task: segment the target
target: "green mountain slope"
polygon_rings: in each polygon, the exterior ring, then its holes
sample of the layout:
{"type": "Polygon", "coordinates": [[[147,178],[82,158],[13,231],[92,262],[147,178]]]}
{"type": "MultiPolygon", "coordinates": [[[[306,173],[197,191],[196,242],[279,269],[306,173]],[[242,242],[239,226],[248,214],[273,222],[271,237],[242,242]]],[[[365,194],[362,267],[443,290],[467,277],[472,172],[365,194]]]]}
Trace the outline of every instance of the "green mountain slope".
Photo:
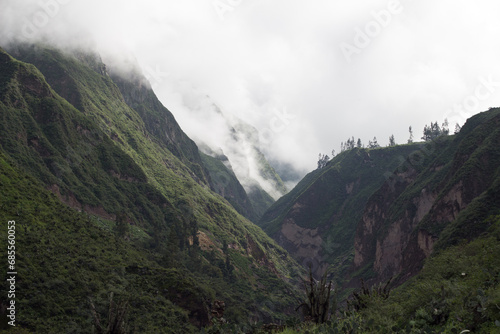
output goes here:
{"type": "MultiPolygon", "coordinates": [[[[360,166],[366,159],[353,163],[353,157],[362,153],[371,156],[385,154],[386,163],[395,157],[400,166],[385,174],[381,169],[377,173],[385,176],[381,184],[363,182],[369,194],[364,203],[358,202],[359,218],[354,221],[354,229],[341,228],[332,224],[328,226],[338,241],[330,254],[338,254],[337,249],[342,248],[341,237],[350,240],[344,244],[354,250],[354,256],[341,263],[335,259],[328,261],[328,239],[323,239],[329,229],[316,224],[331,205],[344,208],[346,201],[332,194],[348,192],[355,195],[356,184],[348,183],[345,191],[341,186],[346,174],[339,173],[330,179],[323,176],[322,169],[311,173],[289,194],[275,204],[264,216],[264,226],[283,246],[287,231],[282,227],[295,223],[295,235],[302,238],[302,247],[307,251],[291,253],[298,258],[311,248],[311,264],[322,261],[333,265],[332,272],[339,282],[343,282],[341,297],[348,297],[350,292],[357,288],[357,296],[351,295],[346,312],[338,312],[329,324],[310,327],[310,331],[325,333],[342,331],[364,333],[498,333],[500,328],[500,264],[498,254],[500,243],[499,231],[500,199],[500,108],[493,108],[469,118],[458,135],[441,136],[432,141],[413,145],[414,150],[407,155],[398,157],[391,154],[392,148],[347,151],[338,156],[325,167],[327,171],[333,164],[340,163],[339,170],[349,169],[362,176],[378,164],[360,166]],[[311,203],[320,202],[313,212],[310,208],[311,203]],[[331,203],[321,200],[333,197],[337,202],[331,203]],[[387,287],[394,290],[387,295],[387,287]],[[392,285],[385,285],[389,279],[392,285]]],[[[301,249],[294,243],[292,250],[301,249]]]]}
{"type": "Polygon", "coordinates": [[[361,311],[361,315],[365,320],[364,333],[386,333],[394,328],[401,333],[431,332],[442,333],[460,333],[466,331],[477,333],[497,333],[500,329],[500,308],[500,279],[499,275],[500,259],[497,255],[500,251],[500,216],[488,216],[485,220],[477,222],[490,226],[484,234],[470,242],[461,242],[455,246],[451,246],[429,258],[419,274],[398,289],[386,300],[375,298],[368,300],[366,309],[361,311]]]}
{"type": "MultiPolygon", "coordinates": [[[[436,252],[426,260],[424,266],[420,272],[404,284],[392,290],[387,294],[374,293],[375,288],[357,292],[359,297],[346,312],[340,312],[327,324],[308,328],[309,332],[322,333],[342,332],[371,333],[498,333],[500,329],[500,264],[500,215],[489,215],[483,221],[476,220],[476,223],[491,226],[478,237],[471,241],[463,240],[459,243],[436,252]]],[[[302,331],[289,330],[285,333],[301,333],[302,331]]]]}
{"type": "MultiPolygon", "coordinates": [[[[88,298],[92,299],[102,317],[106,316],[109,293],[114,292],[116,300],[130,300],[129,322],[136,332],[190,333],[196,329],[188,321],[189,312],[172,299],[172,291],[165,289],[169,284],[165,281],[167,277],[176,282],[184,282],[176,287],[179,293],[187,295],[192,293],[193,302],[203,302],[204,295],[210,291],[200,290],[188,272],[163,268],[146,252],[140,250],[133,244],[115,236],[105,221],[76,211],[63,204],[36,179],[15,168],[7,157],[0,153],[0,185],[3,193],[0,199],[0,216],[3,223],[13,219],[16,223],[16,260],[18,274],[16,278],[16,327],[24,328],[33,333],[71,333],[76,332],[91,333],[93,324],[88,298]],[[162,291],[158,295],[151,291],[162,291]]],[[[7,249],[7,229],[3,228],[0,233],[2,249],[7,249]]],[[[4,283],[0,299],[3,306],[9,303],[4,283]]],[[[3,314],[0,328],[7,329],[7,317],[3,314]]],[[[2,283],[7,281],[5,270],[2,274],[2,283]]],[[[140,238],[142,234],[134,232],[134,238],[140,238]]]]}
{"type": "Polygon", "coordinates": [[[368,270],[366,277],[372,277],[378,282],[396,275],[400,282],[416,274],[421,268],[424,259],[433,253],[434,249],[444,249],[463,240],[473,240],[489,228],[486,217],[500,213],[499,189],[500,165],[500,151],[496,143],[500,142],[500,109],[491,109],[468,120],[458,135],[450,137],[441,137],[423,147],[414,157],[410,157],[401,169],[395,171],[391,178],[370,200],[366,207],[356,233],[354,267],[368,270]]]}
{"type": "MultiPolygon", "coordinates": [[[[64,98],[82,112],[97,112],[106,124],[101,126],[106,128],[110,115],[114,114],[118,127],[123,122],[127,128],[133,123],[136,129],[146,135],[151,140],[155,140],[159,146],[165,148],[186,166],[190,177],[198,183],[210,185],[215,191],[215,185],[204,165],[196,145],[182,130],[169,110],[162,105],[152,90],[149,84],[136,65],[130,64],[124,69],[117,65],[109,67],[102,63],[99,55],[77,51],[73,52],[73,57],[69,57],[58,51],[36,46],[25,45],[16,47],[12,52],[18,59],[34,64],[44,75],[48,83],[64,98]],[[105,93],[109,98],[96,97],[95,90],[105,93]],[[122,114],[116,116],[116,110],[123,110],[122,114]],[[126,112],[130,107],[135,113],[126,112]],[[111,81],[113,86],[104,82],[111,81]],[[139,116],[140,120],[131,118],[139,116]],[[113,97],[110,101],[109,96],[113,97]]],[[[274,201],[258,183],[254,182],[248,187],[249,197],[257,217],[250,213],[247,217],[255,222],[274,201]]],[[[261,178],[284,194],[285,189],[283,183],[262,154],[252,143],[252,153],[258,163],[261,178]]],[[[242,145],[241,141],[248,141],[257,137],[255,129],[241,122],[231,129],[235,134],[235,146],[242,145]]],[[[125,136],[131,139],[132,148],[138,147],[133,133],[125,130],[125,136]]],[[[245,202],[237,202],[235,197],[232,203],[239,207],[245,207],[245,202]]]]}
{"type": "Polygon", "coordinates": [[[314,271],[317,276],[321,275],[328,265],[334,265],[337,279],[341,282],[341,277],[352,261],[354,239],[357,223],[362,215],[362,210],[369,198],[384,182],[389,172],[398,167],[407,155],[419,148],[419,143],[375,150],[355,149],[341,153],[331,160],[326,167],[314,171],[305,176],[294,189],[277,201],[264,215],[259,224],[262,228],[304,265],[312,265],[314,271]]]}
{"type": "Polygon", "coordinates": [[[203,164],[208,171],[212,184],[213,190],[218,194],[225,198],[240,214],[252,221],[256,221],[257,217],[251,201],[245,190],[242,186],[231,168],[228,158],[223,155],[217,155],[213,153],[213,156],[201,153],[203,164]]]}
{"type": "Polygon", "coordinates": [[[189,168],[194,172],[198,179],[208,184],[210,180],[207,176],[207,171],[203,169],[203,163],[196,145],[182,130],[169,110],[163,106],[154,93],[146,79],[135,69],[124,72],[118,69],[114,71],[112,67],[110,76],[119,89],[125,101],[129,107],[136,111],[143,121],[148,132],[152,134],[189,168]]]}
{"type": "Polygon", "coordinates": [[[499,200],[500,152],[496,143],[500,142],[500,109],[491,109],[469,119],[457,136],[442,136],[430,142],[375,149],[353,149],[339,154],[324,167],[309,174],[289,193],[275,203],[264,215],[258,224],[300,262],[313,268],[318,276],[329,266],[334,278],[346,288],[358,287],[360,277],[370,284],[383,282],[392,277],[395,284],[401,284],[421,270],[424,260],[436,251],[444,250],[466,239],[471,242],[489,228],[489,215],[498,215],[500,208],[499,200]]]}
{"type": "MultiPolygon", "coordinates": [[[[251,319],[282,318],[295,302],[289,292],[295,288],[286,281],[297,279],[301,270],[294,261],[261,230],[237,213],[225,199],[210,190],[210,176],[199,163],[188,139],[167,133],[172,143],[155,132],[155,127],[146,125],[148,113],[156,113],[156,119],[169,121],[169,114],[161,115],[167,110],[134,106],[139,112],[129,106],[121,91],[127,89],[125,83],[119,88],[104,70],[104,64],[90,61],[96,57],[66,54],[48,47],[18,47],[14,52],[25,59],[30,58],[39,68],[16,60],[0,49],[0,142],[2,154],[9,166],[3,172],[12,183],[5,183],[6,194],[1,212],[5,221],[14,219],[34,232],[19,261],[20,268],[30,265],[23,260],[34,258],[46,265],[55,257],[53,250],[60,246],[77,257],[85,258],[87,248],[77,246],[78,235],[68,226],[73,222],[82,221],[82,241],[91,230],[100,233],[94,242],[89,242],[92,252],[106,256],[115,250],[106,248],[119,242],[123,249],[108,257],[116,262],[118,271],[133,277],[110,279],[98,271],[94,274],[88,273],[102,264],[81,267],[69,277],[79,275],[84,283],[93,286],[92,292],[71,289],[66,277],[55,290],[52,286],[25,285],[24,295],[53,294],[46,304],[51,311],[49,319],[34,305],[28,304],[19,317],[19,324],[33,332],[42,333],[53,326],[63,332],[68,321],[76,328],[89,333],[91,315],[86,297],[99,298],[100,311],[104,309],[106,295],[113,290],[131,302],[130,318],[146,316],[136,324],[145,328],[161,328],[156,332],[174,332],[178,325],[187,319],[194,326],[206,325],[210,316],[210,304],[215,299],[223,299],[227,304],[226,316],[230,321],[244,323],[251,319]],[[44,194],[49,190],[73,210],[52,199],[47,204],[37,197],[30,200],[30,193],[21,186],[25,174],[38,184],[33,190],[44,194]],[[137,292],[147,301],[157,297],[165,306],[165,315],[157,317],[135,301],[137,292]],[[36,239],[40,229],[53,222],[55,238],[49,248],[43,238],[36,239]],[[68,304],[81,303],[80,310],[60,310],[56,301],[68,295],[68,304]],[[136,279],[146,284],[140,289],[133,285],[136,279]],[[51,219],[59,212],[67,212],[67,216],[51,219]],[[33,214],[46,205],[46,214],[33,214]],[[9,167],[20,177],[9,177],[9,167]],[[16,183],[24,191],[16,195],[16,183]],[[10,218],[17,213],[10,208],[16,208],[20,218],[10,218]],[[168,148],[179,147],[175,154],[168,148]]],[[[64,268],[65,257],[61,257],[61,266],[56,265],[52,271],[44,267],[33,267],[29,272],[20,270],[20,275],[46,275],[52,281],[74,267],[64,268]]],[[[195,327],[185,326],[188,332],[195,327]]],[[[102,263],[103,270],[110,265],[102,263]]]]}

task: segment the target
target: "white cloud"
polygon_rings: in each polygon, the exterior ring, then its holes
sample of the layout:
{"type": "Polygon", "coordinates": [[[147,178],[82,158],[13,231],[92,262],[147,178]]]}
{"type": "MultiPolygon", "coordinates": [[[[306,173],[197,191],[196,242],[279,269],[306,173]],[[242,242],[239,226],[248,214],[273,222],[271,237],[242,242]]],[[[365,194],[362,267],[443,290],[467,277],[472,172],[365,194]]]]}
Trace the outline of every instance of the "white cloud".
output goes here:
{"type": "MultiPolygon", "coordinates": [[[[132,51],[142,65],[167,74],[155,87],[160,99],[174,114],[189,135],[213,142],[216,131],[203,131],[205,125],[221,121],[216,119],[194,118],[188,104],[189,86],[202,96],[209,95],[227,113],[232,113],[261,129],[268,128],[273,116],[273,110],[285,108],[297,117],[287,127],[275,135],[267,147],[267,153],[289,162],[302,169],[314,169],[318,152],[327,153],[351,136],[360,137],[365,143],[376,135],[380,143],[385,144],[392,133],[400,144],[408,139],[408,126],[412,125],[416,138],[420,137],[423,126],[431,121],[443,121],[455,104],[460,104],[473,93],[482,77],[492,76],[500,82],[500,46],[497,42],[500,26],[497,16],[500,10],[498,1],[419,1],[401,0],[402,12],[392,16],[390,23],[371,39],[369,44],[347,62],[340,48],[341,43],[353,43],[357,28],[363,30],[374,20],[373,11],[378,13],[390,7],[391,0],[340,2],[324,0],[306,1],[242,1],[220,19],[211,0],[168,0],[120,1],[74,0],[4,1],[0,5],[0,28],[4,41],[10,36],[21,36],[28,22],[33,23],[34,15],[45,10],[38,4],[58,3],[57,13],[37,31],[37,35],[65,43],[79,43],[89,35],[99,48],[112,52],[132,51]]],[[[453,115],[454,120],[464,122],[463,117],[500,104],[500,87],[487,99],[480,100],[477,108],[459,116],[453,115]]]]}

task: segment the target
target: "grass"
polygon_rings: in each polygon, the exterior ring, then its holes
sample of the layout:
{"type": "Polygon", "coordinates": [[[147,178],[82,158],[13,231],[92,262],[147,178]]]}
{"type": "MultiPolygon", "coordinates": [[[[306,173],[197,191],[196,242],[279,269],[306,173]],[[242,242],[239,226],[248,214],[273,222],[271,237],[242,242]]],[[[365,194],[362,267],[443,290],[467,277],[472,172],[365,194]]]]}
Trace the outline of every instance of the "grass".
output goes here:
{"type": "MultiPolygon", "coordinates": [[[[9,167],[1,172],[7,176],[9,168],[19,175],[25,175],[38,183],[33,190],[16,191],[25,176],[12,177],[13,183],[8,186],[10,193],[3,196],[2,214],[7,214],[6,207],[19,212],[19,221],[28,222],[34,226],[27,236],[31,246],[23,251],[30,271],[23,287],[25,295],[41,296],[24,301],[24,328],[45,333],[52,326],[62,332],[91,327],[86,300],[89,295],[96,299],[96,306],[104,311],[109,292],[129,300],[133,310],[130,316],[134,322],[142,314],[143,320],[137,320],[137,332],[176,332],[179,324],[192,323],[179,331],[191,332],[206,320],[200,320],[214,298],[222,299],[231,305],[227,312],[227,318],[234,322],[246,321],[247,314],[282,318],[293,299],[280,291],[294,288],[245,253],[239,255],[247,260],[232,260],[234,276],[220,276],[219,262],[226,258],[218,252],[224,242],[242,247],[250,237],[283,277],[290,277],[301,270],[293,260],[281,258],[283,251],[264,233],[241,215],[222,197],[212,192],[203,175],[184,162],[188,154],[166,142],[147,125],[149,116],[136,110],[143,107],[135,105],[133,109],[125,102],[119,87],[108,77],[70,55],[41,47],[18,51],[38,68],[9,58],[2,66],[14,67],[9,80],[3,80],[0,88],[5,93],[0,100],[0,135],[1,153],[9,167]],[[188,246],[188,239],[195,230],[207,231],[215,247],[215,257],[193,246],[188,246]],[[130,226],[130,236],[118,239],[113,233],[115,216],[124,214],[130,226]],[[82,213],[65,207],[46,190],[57,186],[61,197],[82,213]],[[254,301],[265,297],[276,306],[273,310],[261,311],[254,301]],[[53,198],[44,204],[37,196],[28,204],[32,191],[53,198]],[[256,269],[250,274],[246,271],[249,264],[256,269]],[[61,327],[66,322],[75,329],[61,327]],[[172,281],[183,288],[171,287],[172,281]],[[170,283],[165,283],[162,277],[168,277],[170,283]],[[150,311],[154,304],[159,308],[155,311],[150,311]],[[59,258],[56,249],[64,253],[59,258]]],[[[148,111],[167,118],[165,109],[159,107],[148,111]]]]}

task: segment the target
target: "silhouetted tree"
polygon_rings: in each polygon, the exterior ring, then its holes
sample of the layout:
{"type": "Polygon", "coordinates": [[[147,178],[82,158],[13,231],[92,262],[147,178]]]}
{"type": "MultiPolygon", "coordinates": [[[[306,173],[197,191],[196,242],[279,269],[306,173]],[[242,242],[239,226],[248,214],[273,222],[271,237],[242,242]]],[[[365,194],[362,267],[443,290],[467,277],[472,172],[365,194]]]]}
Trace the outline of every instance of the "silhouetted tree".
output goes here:
{"type": "Polygon", "coordinates": [[[396,146],[396,144],[394,136],[395,135],[391,135],[389,138],[389,146],[396,146]]]}
{"type": "Polygon", "coordinates": [[[324,155],[320,153],[319,155],[318,164],[318,169],[324,168],[328,163],[330,160],[330,159],[328,155],[324,155]]]}
{"type": "Polygon", "coordinates": [[[449,135],[449,124],[447,119],[445,119],[441,127],[441,134],[444,135],[449,135]]]}
{"type": "Polygon", "coordinates": [[[430,126],[426,125],[425,126],[423,131],[423,135],[422,139],[425,141],[430,141],[442,135],[449,135],[448,122],[446,118],[441,128],[438,124],[437,121],[433,123],[432,121],[430,126]]]}
{"type": "Polygon", "coordinates": [[[348,149],[354,149],[355,147],[355,140],[353,136],[351,139],[348,139],[348,149]]]}
{"type": "Polygon", "coordinates": [[[363,146],[360,138],[358,138],[356,146],[358,147],[356,148],[362,148],[363,146]]]}
{"type": "Polygon", "coordinates": [[[375,136],[373,139],[373,141],[369,141],[368,148],[372,149],[377,148],[381,147],[380,146],[375,136]]]}
{"type": "Polygon", "coordinates": [[[458,134],[460,132],[461,128],[461,126],[457,123],[456,122],[454,134],[458,134]]]}
{"type": "Polygon", "coordinates": [[[299,305],[296,309],[296,311],[303,307],[303,312],[306,321],[309,320],[318,323],[323,323],[327,321],[330,313],[330,306],[332,309],[332,313],[336,313],[336,292],[332,286],[332,280],[327,285],[326,278],[326,271],[320,281],[316,281],[313,277],[311,267],[309,267],[309,280],[303,280],[303,282],[306,294],[306,301],[299,305]],[[331,291],[334,291],[333,302],[331,296],[331,291]]]}
{"type": "Polygon", "coordinates": [[[412,144],[413,142],[413,133],[412,126],[409,126],[409,133],[410,135],[408,140],[408,144],[412,144]]]}

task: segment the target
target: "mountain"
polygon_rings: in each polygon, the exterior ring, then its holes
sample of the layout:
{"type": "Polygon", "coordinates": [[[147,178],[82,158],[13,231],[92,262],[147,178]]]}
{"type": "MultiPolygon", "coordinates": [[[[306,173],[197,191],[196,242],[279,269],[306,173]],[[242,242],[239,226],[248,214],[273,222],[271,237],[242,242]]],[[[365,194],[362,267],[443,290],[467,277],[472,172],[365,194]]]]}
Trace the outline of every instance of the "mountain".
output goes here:
{"type": "Polygon", "coordinates": [[[357,228],[354,243],[355,251],[353,270],[365,270],[371,274],[365,276],[377,281],[382,281],[395,276],[399,282],[403,282],[420,271],[425,259],[433,253],[459,243],[463,240],[471,241],[478,237],[490,227],[487,217],[500,213],[500,151],[496,143],[500,142],[500,109],[492,109],[469,119],[457,136],[442,136],[424,146],[407,159],[402,167],[398,169],[372,197],[365,207],[362,218],[357,228]]]}
{"type": "Polygon", "coordinates": [[[210,154],[200,153],[204,166],[208,170],[212,183],[214,191],[223,197],[242,215],[252,221],[258,220],[258,217],[254,209],[254,204],[251,200],[235,174],[228,158],[221,153],[217,154],[207,147],[202,150],[210,154]]]}
{"type": "MultiPolygon", "coordinates": [[[[137,72],[112,74],[95,53],[80,51],[63,51],[41,45],[9,46],[9,54],[0,48],[0,152],[2,197],[0,206],[2,221],[15,220],[18,227],[18,303],[17,325],[29,332],[92,332],[93,312],[106,322],[108,307],[128,301],[128,324],[134,332],[189,333],[209,323],[211,305],[216,299],[226,302],[226,317],[230,322],[243,324],[255,319],[285,319],[295,304],[295,286],[302,270],[292,258],[259,228],[238,213],[228,201],[213,191],[215,184],[207,167],[207,157],[199,153],[196,144],[185,135],[170,112],[160,104],[148,84],[137,72]],[[112,292],[117,303],[108,300],[112,292]]],[[[6,228],[1,231],[2,245],[7,239],[6,228]]],[[[2,295],[2,306],[9,301],[2,295]]]]}
{"type": "MultiPolygon", "coordinates": [[[[336,282],[341,300],[360,287],[350,300],[351,309],[332,315],[332,320],[316,331],[338,332],[340,328],[364,333],[411,332],[494,332],[499,325],[500,282],[498,257],[500,204],[500,109],[494,108],[470,118],[457,135],[442,135],[426,142],[373,149],[356,148],[342,152],[320,168],[306,175],[295,188],[274,202],[287,189],[260,149],[258,130],[237,120],[226,120],[226,127],[232,138],[225,150],[195,143],[180,127],[172,113],[159,102],[149,84],[136,66],[106,65],[96,53],[80,50],[59,50],[45,45],[16,45],[0,51],[0,219],[4,222],[15,221],[16,327],[21,333],[91,333],[128,310],[121,324],[138,333],[193,333],[210,324],[216,312],[211,308],[225,302],[225,317],[229,322],[228,330],[255,330],[249,323],[293,320],[300,294],[297,287],[306,267],[310,266],[316,277],[327,271],[336,282]],[[239,169],[252,161],[252,169],[239,169]]],[[[0,293],[2,319],[0,329],[8,329],[6,311],[12,297],[0,293]]],[[[1,245],[6,249],[9,234],[6,227],[0,230],[1,245]]],[[[8,277],[4,270],[2,291],[9,292],[8,277]]]]}
{"type": "MultiPolygon", "coordinates": [[[[247,194],[251,204],[253,213],[246,217],[256,222],[272,203],[288,191],[280,176],[271,165],[263,153],[264,149],[259,131],[248,123],[230,113],[226,112],[210,97],[199,92],[191,87],[182,93],[184,113],[189,115],[189,121],[183,120],[188,127],[193,138],[203,153],[213,158],[224,157],[225,164],[237,178],[247,194]]],[[[243,198],[243,202],[238,202],[236,206],[242,208],[248,205],[243,198]]],[[[217,171],[212,170],[212,174],[226,174],[227,170],[217,171]]],[[[232,197],[233,204],[240,197],[232,197]]],[[[229,188],[224,193],[232,192],[229,188]]],[[[219,181],[218,190],[222,186],[219,181]]],[[[246,209],[240,213],[250,211],[246,209]]],[[[212,168],[216,166],[212,164],[212,168]]]]}
{"type": "Polygon", "coordinates": [[[253,127],[239,119],[229,122],[232,141],[230,145],[234,148],[230,150],[233,160],[240,161],[239,165],[247,166],[239,173],[238,178],[243,184],[251,201],[258,220],[263,214],[274,202],[288,191],[281,178],[267,160],[260,148],[259,132],[253,127]],[[238,147],[243,149],[237,149],[238,147]]]}
{"type": "Polygon", "coordinates": [[[465,240],[474,240],[490,227],[487,217],[498,213],[500,208],[498,193],[500,151],[496,143],[500,142],[500,109],[492,109],[469,119],[458,135],[450,136],[440,136],[428,142],[373,149],[354,149],[343,152],[331,160],[327,165],[308,174],[296,187],[270,207],[258,224],[299,262],[311,266],[316,275],[320,275],[329,267],[333,278],[346,288],[358,287],[360,277],[368,284],[375,284],[393,278],[393,284],[401,284],[420,271],[426,259],[433,253],[465,240]]]}
{"type": "Polygon", "coordinates": [[[373,193],[382,186],[388,174],[400,165],[406,156],[417,149],[420,144],[414,144],[374,150],[360,149],[349,150],[338,155],[325,166],[310,173],[301,180],[298,185],[269,208],[258,224],[296,259],[305,266],[312,265],[313,271],[319,278],[329,265],[333,265],[338,279],[346,273],[352,262],[354,239],[357,223],[362,218],[362,210],[373,193]]]}

